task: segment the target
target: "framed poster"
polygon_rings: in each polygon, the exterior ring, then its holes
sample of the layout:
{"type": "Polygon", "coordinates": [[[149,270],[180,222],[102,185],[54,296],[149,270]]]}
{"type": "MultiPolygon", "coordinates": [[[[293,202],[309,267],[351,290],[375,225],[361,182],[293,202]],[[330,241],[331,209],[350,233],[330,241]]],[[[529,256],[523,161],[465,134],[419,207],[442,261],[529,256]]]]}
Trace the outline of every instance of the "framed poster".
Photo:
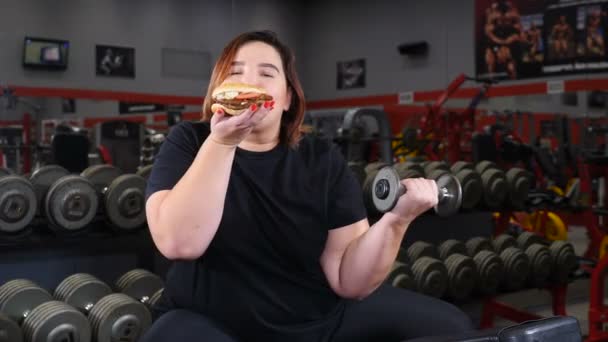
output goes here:
{"type": "Polygon", "coordinates": [[[103,45],[96,45],[96,75],[100,76],[115,77],[135,78],[135,49],[133,48],[113,46],[103,45]]]}
{"type": "Polygon", "coordinates": [[[366,84],[366,63],[365,59],[359,59],[355,60],[347,61],[342,61],[337,63],[337,89],[341,90],[344,89],[360,88],[364,88],[366,84]]]}

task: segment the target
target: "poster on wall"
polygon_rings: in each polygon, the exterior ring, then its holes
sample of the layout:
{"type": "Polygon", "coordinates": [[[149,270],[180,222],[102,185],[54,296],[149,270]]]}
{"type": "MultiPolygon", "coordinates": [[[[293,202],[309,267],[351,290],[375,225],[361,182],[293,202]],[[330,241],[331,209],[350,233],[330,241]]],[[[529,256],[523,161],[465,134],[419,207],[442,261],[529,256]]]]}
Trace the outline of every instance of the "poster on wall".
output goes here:
{"type": "Polygon", "coordinates": [[[606,36],[608,32],[608,0],[509,0],[476,0],[475,12],[476,72],[478,78],[487,79],[516,79],[537,78],[581,73],[608,72],[608,47],[606,43],[606,36]]]}
{"type": "Polygon", "coordinates": [[[135,78],[135,49],[131,48],[114,46],[100,45],[96,45],[96,74],[99,76],[118,77],[135,78]]]}
{"type": "Polygon", "coordinates": [[[366,84],[366,63],[365,59],[356,59],[358,60],[342,61],[337,63],[337,90],[359,88],[364,88],[366,84]]]}

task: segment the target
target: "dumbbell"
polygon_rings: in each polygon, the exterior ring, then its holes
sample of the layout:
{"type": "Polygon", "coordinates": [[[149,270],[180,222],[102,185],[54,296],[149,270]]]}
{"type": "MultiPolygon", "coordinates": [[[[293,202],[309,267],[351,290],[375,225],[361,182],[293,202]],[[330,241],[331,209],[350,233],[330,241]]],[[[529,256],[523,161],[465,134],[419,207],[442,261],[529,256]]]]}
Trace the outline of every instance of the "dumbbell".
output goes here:
{"type": "Polygon", "coordinates": [[[438,248],[439,255],[446,267],[448,274],[448,283],[447,296],[456,300],[461,300],[469,297],[474,288],[477,281],[477,272],[476,265],[473,259],[466,255],[467,251],[465,246],[461,241],[450,239],[441,243],[438,248]]]}
{"type": "Polygon", "coordinates": [[[524,206],[527,199],[531,184],[530,179],[529,173],[525,170],[521,168],[510,168],[506,173],[506,178],[508,185],[508,195],[509,203],[513,208],[518,209],[523,209],[524,206]]]}
{"type": "Polygon", "coordinates": [[[30,180],[36,192],[39,203],[39,215],[45,217],[49,227],[57,233],[65,234],[82,232],[94,219],[99,203],[92,183],[86,179],[80,176],[71,174],[63,167],[56,165],[47,165],[32,172],[30,180]]]}
{"type": "Polygon", "coordinates": [[[78,273],[65,278],[57,287],[54,293],[54,297],[78,309],[83,314],[87,316],[91,328],[94,342],[112,342],[116,341],[127,342],[136,342],[149,328],[153,318],[145,305],[122,293],[112,293],[112,289],[105,283],[94,276],[86,273],[78,273]]]}
{"type": "Polygon", "coordinates": [[[27,178],[13,174],[9,169],[0,168],[0,233],[7,234],[14,236],[19,235],[24,232],[35,217],[38,205],[35,190],[31,183],[27,178]]]}
{"type": "MultiPolygon", "coordinates": [[[[394,287],[405,289],[413,291],[416,291],[416,284],[415,279],[408,264],[400,261],[396,260],[393,264],[391,271],[388,276],[386,280],[387,283],[394,287]]],[[[152,303],[149,307],[153,307],[152,303]]]]}
{"type": "Polygon", "coordinates": [[[23,342],[23,334],[18,324],[13,320],[4,314],[0,313],[0,341],[7,342],[23,342]]]}
{"type": "Polygon", "coordinates": [[[578,259],[572,244],[565,241],[557,240],[550,243],[549,249],[552,261],[551,274],[550,278],[552,283],[557,284],[564,284],[568,282],[570,274],[578,268],[578,259]]]}
{"type": "Polygon", "coordinates": [[[424,172],[426,177],[429,178],[431,174],[437,170],[443,170],[449,173],[450,169],[447,163],[446,163],[442,161],[430,161],[424,165],[424,172]]]}
{"type": "Polygon", "coordinates": [[[482,161],[475,165],[475,170],[481,177],[483,189],[483,202],[487,208],[498,208],[504,203],[508,192],[508,185],[504,172],[497,167],[496,164],[490,161],[482,161]]]}
{"type": "Polygon", "coordinates": [[[475,237],[468,240],[465,246],[467,256],[472,257],[476,267],[478,278],[476,290],[478,292],[485,295],[490,295],[496,293],[503,276],[504,268],[503,262],[500,258],[494,251],[491,243],[489,239],[482,237],[475,237]]]}
{"type": "MultiPolygon", "coordinates": [[[[447,289],[448,281],[448,277],[447,270],[444,264],[438,258],[436,247],[424,241],[417,241],[410,246],[407,250],[407,263],[411,265],[411,270],[416,284],[416,288],[418,292],[437,298],[443,297],[447,289]]],[[[402,256],[402,262],[404,257],[402,256]]]]}
{"type": "Polygon", "coordinates": [[[98,195],[104,217],[108,225],[113,228],[122,231],[133,231],[143,227],[146,221],[145,206],[145,196],[146,180],[141,176],[134,174],[122,174],[121,170],[114,166],[104,164],[90,167],[84,170],[81,175],[91,181],[94,185],[98,195]]]}
{"type": "Polygon", "coordinates": [[[518,247],[527,255],[530,262],[530,270],[528,280],[529,286],[540,288],[546,286],[551,272],[552,261],[550,251],[544,244],[543,238],[536,234],[527,231],[521,233],[517,238],[518,247]]]}
{"type": "Polygon", "coordinates": [[[415,178],[419,178],[424,177],[424,170],[420,164],[412,162],[404,162],[402,163],[398,163],[393,166],[398,175],[400,179],[415,178]]]}
{"type": "Polygon", "coordinates": [[[147,303],[148,304],[148,308],[149,308],[151,312],[153,309],[157,304],[160,300],[164,291],[164,288],[160,288],[162,289],[157,290],[150,298],[147,303]]]}
{"type": "Polygon", "coordinates": [[[159,276],[144,269],[134,269],[124,274],[116,280],[115,287],[117,291],[127,295],[151,308],[155,303],[150,303],[154,295],[160,296],[159,291],[162,291],[164,284],[162,280],[159,276]]]}
{"type": "MultiPolygon", "coordinates": [[[[401,184],[401,180],[396,170],[392,167],[388,166],[369,173],[364,183],[363,188],[364,197],[367,208],[378,213],[384,213],[393,209],[399,198],[408,190],[401,184]]],[[[438,191],[438,204],[434,207],[434,211],[440,216],[449,216],[457,213],[460,208],[462,199],[462,189],[458,180],[453,176],[448,173],[436,179],[438,191]]]]}
{"type": "MultiPolygon", "coordinates": [[[[91,335],[91,328],[85,316],[75,308],[65,303],[53,299],[49,292],[28,279],[16,279],[8,282],[0,287],[0,311],[20,326],[25,341],[34,342],[90,341],[91,335]]],[[[12,334],[16,334],[13,325],[12,334]]]]}
{"type": "Polygon", "coordinates": [[[147,181],[151,173],[153,166],[153,164],[151,164],[139,168],[136,172],[136,175],[138,175],[142,177],[147,181]]]}
{"type": "Polygon", "coordinates": [[[368,163],[364,168],[365,173],[368,175],[373,172],[376,171],[377,171],[384,167],[389,166],[386,162],[380,161],[375,161],[377,162],[368,163]]]}
{"type": "Polygon", "coordinates": [[[463,161],[458,161],[451,166],[450,171],[459,181],[462,187],[463,196],[462,203],[462,209],[472,209],[476,207],[482,199],[483,193],[482,181],[480,175],[475,171],[473,166],[471,163],[463,161]]]}
{"type": "Polygon", "coordinates": [[[504,273],[502,279],[503,288],[508,291],[514,291],[522,289],[530,272],[530,261],[527,255],[517,247],[517,242],[512,236],[505,234],[501,234],[494,239],[492,244],[495,252],[500,256],[504,266],[504,273]]]}

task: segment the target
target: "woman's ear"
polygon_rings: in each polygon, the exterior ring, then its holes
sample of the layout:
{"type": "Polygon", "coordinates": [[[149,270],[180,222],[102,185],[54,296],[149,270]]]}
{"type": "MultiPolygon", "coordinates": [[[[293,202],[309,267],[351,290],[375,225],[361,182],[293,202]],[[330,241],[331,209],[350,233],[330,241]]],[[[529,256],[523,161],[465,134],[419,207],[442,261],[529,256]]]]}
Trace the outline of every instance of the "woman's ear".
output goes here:
{"type": "Polygon", "coordinates": [[[290,108],[290,107],[292,100],[292,93],[291,87],[288,86],[286,92],[286,102],[283,109],[284,111],[288,111],[290,108]]]}

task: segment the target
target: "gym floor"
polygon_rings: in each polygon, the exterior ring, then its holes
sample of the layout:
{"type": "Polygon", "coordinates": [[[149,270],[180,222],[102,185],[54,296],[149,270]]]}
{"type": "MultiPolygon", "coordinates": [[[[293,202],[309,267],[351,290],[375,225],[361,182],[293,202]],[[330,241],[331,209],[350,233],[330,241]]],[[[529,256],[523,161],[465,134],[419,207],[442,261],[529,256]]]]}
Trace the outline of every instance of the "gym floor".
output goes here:
{"type": "MultiPolygon", "coordinates": [[[[549,291],[530,289],[513,293],[501,295],[497,299],[516,308],[540,315],[546,317],[552,316],[552,301],[549,291]]],[[[576,317],[579,321],[583,336],[588,335],[589,328],[588,323],[588,315],[590,291],[590,279],[579,279],[569,284],[568,288],[566,306],[566,313],[570,316],[576,317]]],[[[568,239],[573,245],[578,256],[582,255],[586,250],[588,243],[588,239],[585,227],[575,226],[569,227],[568,239]]],[[[463,306],[463,309],[468,312],[475,321],[479,322],[481,318],[482,307],[481,303],[475,302],[463,306]]],[[[500,327],[512,325],[513,323],[509,321],[498,318],[495,321],[495,326],[500,327]]]]}

